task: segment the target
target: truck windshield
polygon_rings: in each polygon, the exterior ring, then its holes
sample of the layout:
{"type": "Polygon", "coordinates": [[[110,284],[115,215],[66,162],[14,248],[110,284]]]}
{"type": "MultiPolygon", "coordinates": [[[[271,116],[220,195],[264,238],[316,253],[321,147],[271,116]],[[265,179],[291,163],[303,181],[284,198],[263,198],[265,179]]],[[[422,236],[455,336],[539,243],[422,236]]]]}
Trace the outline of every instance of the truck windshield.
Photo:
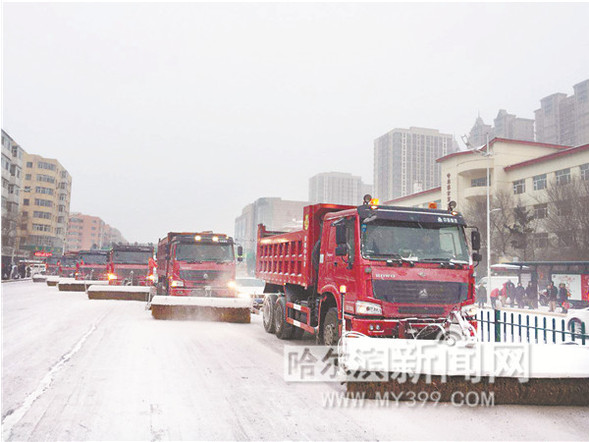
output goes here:
{"type": "Polygon", "coordinates": [[[234,258],[233,248],[232,244],[209,244],[205,243],[193,244],[181,244],[176,245],[176,260],[188,262],[201,262],[205,261],[226,262],[232,262],[234,258]]]}
{"type": "Polygon", "coordinates": [[[106,264],[107,262],[107,255],[105,254],[87,254],[89,255],[83,254],[85,255],[81,255],[81,259],[83,260],[85,265],[98,264],[106,264]]]}
{"type": "Polygon", "coordinates": [[[451,225],[440,223],[431,223],[379,220],[361,225],[361,251],[364,258],[377,260],[396,259],[411,259],[417,261],[448,261],[453,260],[469,262],[469,254],[462,227],[458,225],[451,225]]]}
{"type": "Polygon", "coordinates": [[[148,251],[113,251],[113,262],[121,264],[141,264],[148,265],[149,258],[153,255],[148,251]]]}
{"type": "Polygon", "coordinates": [[[77,261],[77,258],[71,257],[65,257],[61,259],[61,265],[65,267],[74,267],[77,261]]]}

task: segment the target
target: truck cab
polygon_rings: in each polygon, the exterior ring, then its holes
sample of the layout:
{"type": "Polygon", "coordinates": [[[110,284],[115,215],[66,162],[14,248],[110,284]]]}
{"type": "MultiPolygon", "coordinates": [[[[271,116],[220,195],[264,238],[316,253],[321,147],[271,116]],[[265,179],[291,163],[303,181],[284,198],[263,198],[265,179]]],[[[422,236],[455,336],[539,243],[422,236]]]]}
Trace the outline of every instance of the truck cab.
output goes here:
{"type": "Polygon", "coordinates": [[[150,265],[150,262],[153,258],[154,250],[153,246],[118,245],[114,245],[109,255],[108,272],[109,285],[138,285],[142,286],[151,285],[154,279],[153,270],[150,265]]]}
{"type": "Polygon", "coordinates": [[[161,239],[158,244],[157,260],[158,264],[158,294],[174,296],[215,297],[236,297],[235,277],[236,263],[233,239],[227,235],[210,232],[204,232],[180,233],[170,232],[167,236],[161,239]]]}
{"type": "Polygon", "coordinates": [[[86,250],[79,252],[79,259],[76,265],[75,279],[80,280],[107,280],[107,271],[109,250],[86,250]]]}

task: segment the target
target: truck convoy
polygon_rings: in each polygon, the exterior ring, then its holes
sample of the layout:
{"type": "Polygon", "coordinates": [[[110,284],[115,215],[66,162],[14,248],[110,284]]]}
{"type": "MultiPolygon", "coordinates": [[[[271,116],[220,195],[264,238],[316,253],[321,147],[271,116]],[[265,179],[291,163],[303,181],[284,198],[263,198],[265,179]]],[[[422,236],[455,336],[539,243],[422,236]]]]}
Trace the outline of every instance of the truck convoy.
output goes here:
{"type": "MultiPolygon", "coordinates": [[[[468,325],[460,309],[474,303],[474,262],[481,260],[478,253],[469,254],[465,233],[466,223],[452,201],[448,210],[379,206],[368,194],[360,207],[329,204],[317,204],[304,207],[303,230],[285,233],[267,231],[264,225],[258,225],[256,277],[266,282],[264,304],[262,309],[264,329],[283,340],[301,336],[304,331],[316,335],[318,342],[335,346],[341,334],[343,309],[346,330],[373,337],[436,339],[449,333],[451,318],[468,325]]],[[[477,251],[480,246],[480,233],[474,229],[471,238],[472,248],[477,251]]]]}
{"type": "Polygon", "coordinates": [[[107,268],[109,251],[103,250],[86,250],[79,252],[79,258],[76,267],[75,280],[107,280],[107,268]]]}
{"type": "Polygon", "coordinates": [[[117,245],[113,245],[112,249],[109,255],[108,270],[108,279],[110,285],[127,285],[140,286],[153,285],[155,278],[153,272],[153,268],[150,264],[150,260],[153,260],[154,249],[153,246],[117,245]]]}
{"type": "MultiPolygon", "coordinates": [[[[157,319],[194,317],[220,320],[232,322],[250,322],[250,300],[237,297],[235,282],[236,262],[233,239],[224,234],[209,232],[170,232],[159,241],[157,251],[157,271],[158,277],[157,294],[151,301],[152,316],[157,319]]],[[[241,255],[241,246],[237,255],[241,255]]]]}

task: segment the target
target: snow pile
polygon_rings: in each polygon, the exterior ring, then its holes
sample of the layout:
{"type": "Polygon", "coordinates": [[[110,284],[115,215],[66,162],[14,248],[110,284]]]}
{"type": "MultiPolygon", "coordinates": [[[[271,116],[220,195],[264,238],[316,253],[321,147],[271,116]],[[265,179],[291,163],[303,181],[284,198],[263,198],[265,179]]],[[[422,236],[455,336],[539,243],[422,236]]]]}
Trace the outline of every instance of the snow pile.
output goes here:
{"type": "Polygon", "coordinates": [[[53,282],[58,283],[60,280],[61,279],[60,276],[54,275],[50,276],[49,276],[46,278],[47,282],[53,282]]]}

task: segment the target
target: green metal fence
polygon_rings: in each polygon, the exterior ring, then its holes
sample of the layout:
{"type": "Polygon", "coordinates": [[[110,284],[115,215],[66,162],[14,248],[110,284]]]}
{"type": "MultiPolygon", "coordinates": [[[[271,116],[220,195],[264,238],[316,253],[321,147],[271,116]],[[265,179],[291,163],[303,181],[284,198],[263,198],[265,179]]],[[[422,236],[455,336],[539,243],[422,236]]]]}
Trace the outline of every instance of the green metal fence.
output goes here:
{"type": "Polygon", "coordinates": [[[515,342],[555,344],[560,343],[573,343],[581,345],[589,345],[589,336],[584,322],[574,324],[572,329],[564,319],[558,319],[554,317],[548,318],[544,316],[540,318],[539,315],[508,312],[500,310],[482,310],[477,314],[478,336],[482,342],[515,342]]]}

